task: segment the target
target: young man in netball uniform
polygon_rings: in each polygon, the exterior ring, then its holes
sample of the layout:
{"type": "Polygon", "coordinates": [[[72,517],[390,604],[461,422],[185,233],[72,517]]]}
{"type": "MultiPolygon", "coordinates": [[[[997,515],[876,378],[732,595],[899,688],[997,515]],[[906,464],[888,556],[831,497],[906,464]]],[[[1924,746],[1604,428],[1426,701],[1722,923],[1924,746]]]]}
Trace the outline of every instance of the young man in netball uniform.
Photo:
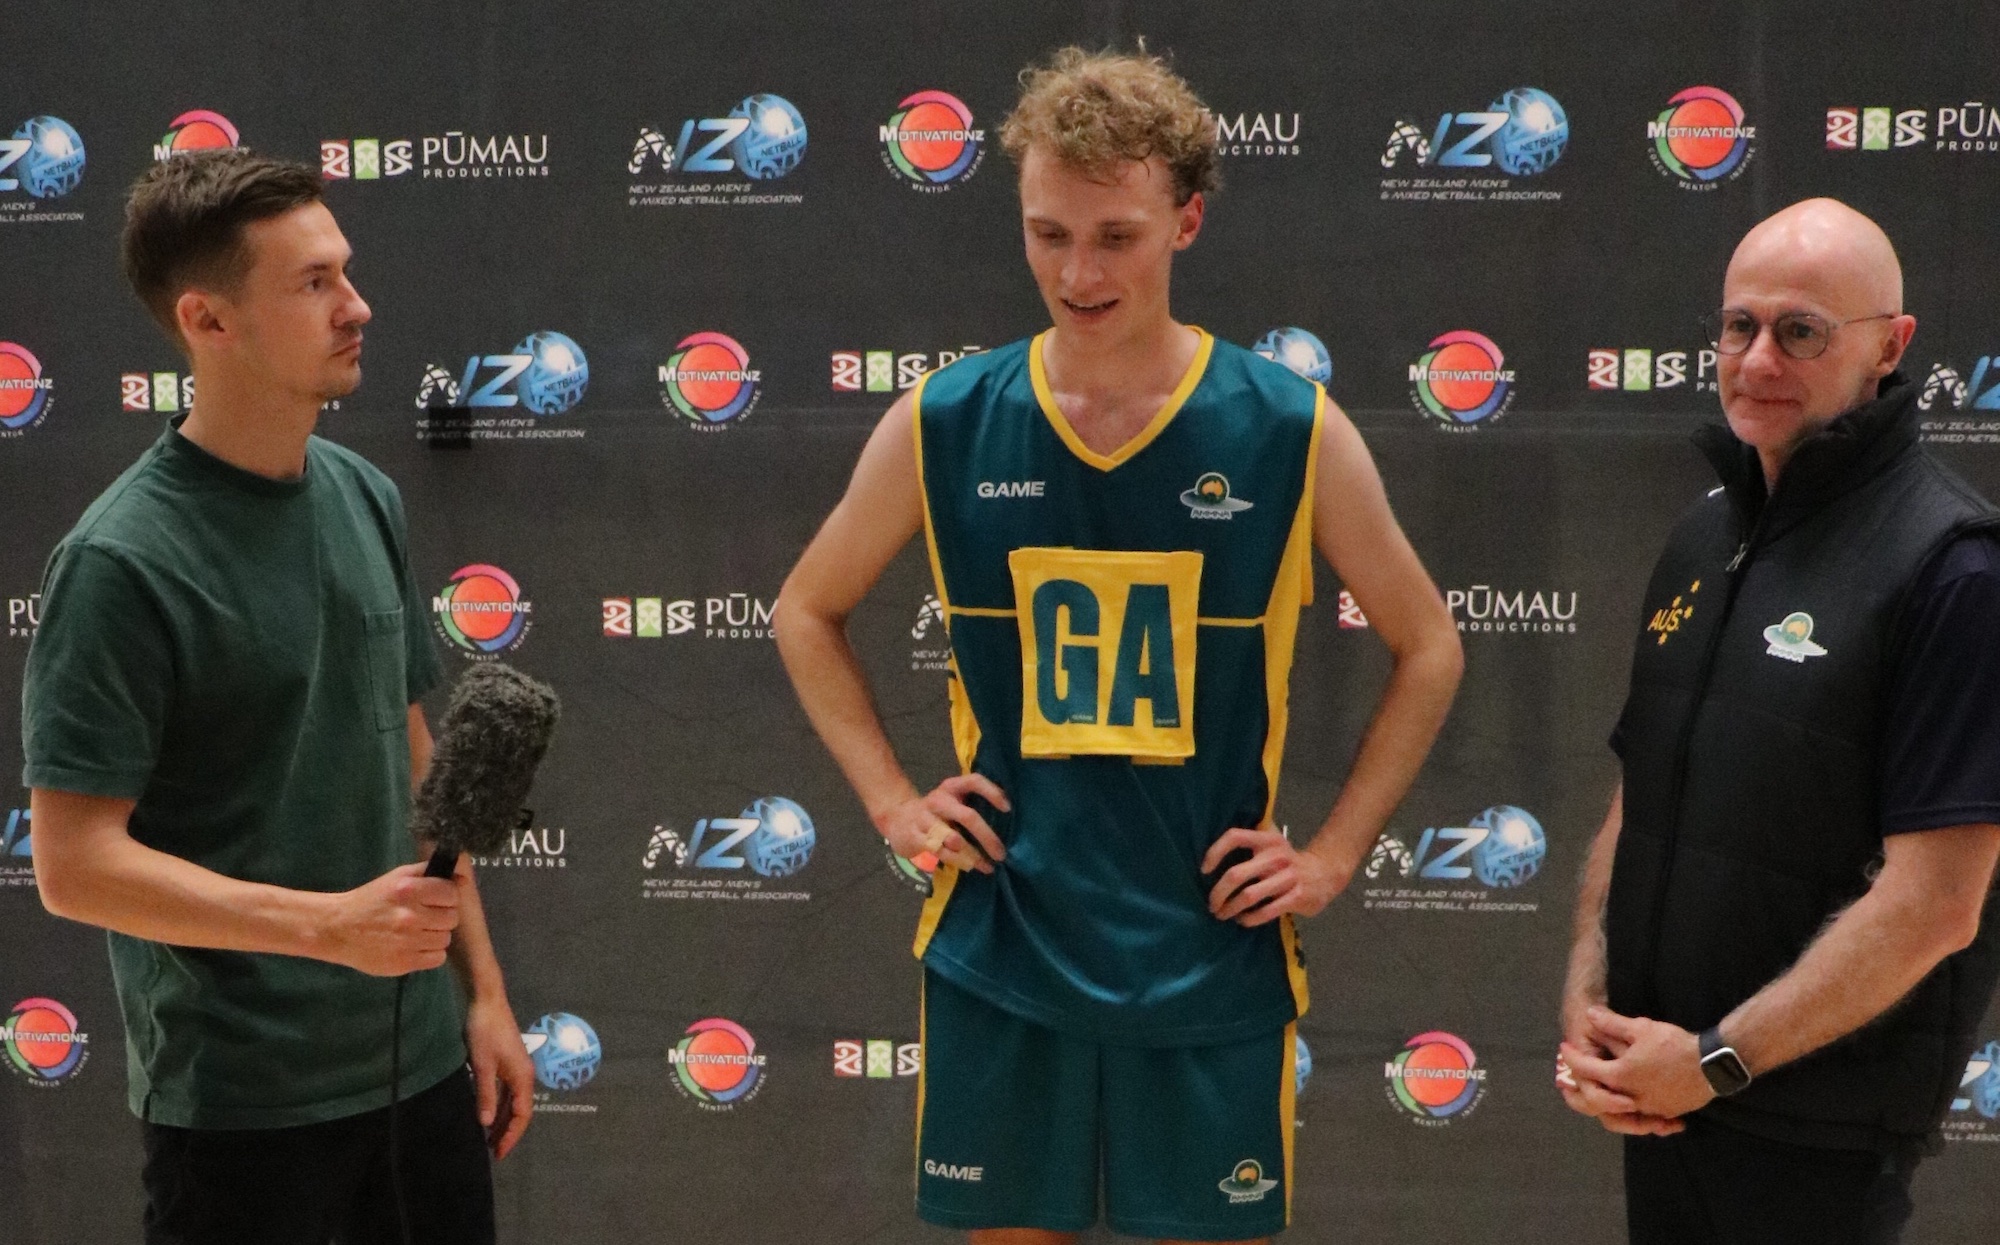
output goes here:
{"type": "Polygon", "coordinates": [[[1285,1227],[1291,1198],[1295,1021],[1308,1003],[1294,917],[1316,914],[1344,887],[1415,776],[1451,701],[1463,660],[1449,612],[1395,522],[1362,439],[1316,384],[1170,317],[1171,257],[1195,241],[1215,178],[1215,119],[1156,58],[1067,51],[1032,75],[1002,135],[1018,164],[1028,259],[1054,324],[1044,333],[935,372],[891,408],[864,449],[849,489],[789,578],[776,611],[778,643],[809,715],[895,852],[942,859],[915,945],[925,965],[924,1071],[919,1104],[918,1207],[928,1221],[970,1230],[975,1244],[1064,1242],[1096,1221],[1101,1197],[1114,1230],[1166,1240],[1254,1241],[1285,1227]],[[1395,669],[1336,808],[1307,847],[1294,846],[1273,822],[1297,612],[1311,597],[1314,548],[1332,564],[1395,655],[1395,669]],[[843,626],[893,556],[922,530],[954,648],[951,721],[963,772],[922,795],[892,754],[843,626]]]}

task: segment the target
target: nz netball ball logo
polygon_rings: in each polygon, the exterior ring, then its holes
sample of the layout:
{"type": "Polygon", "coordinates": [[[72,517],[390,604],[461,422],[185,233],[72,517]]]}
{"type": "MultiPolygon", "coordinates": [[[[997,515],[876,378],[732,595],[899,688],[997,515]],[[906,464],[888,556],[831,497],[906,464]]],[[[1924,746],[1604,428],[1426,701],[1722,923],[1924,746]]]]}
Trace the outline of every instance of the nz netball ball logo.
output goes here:
{"type": "Polygon", "coordinates": [[[420,381],[414,405],[427,415],[418,421],[419,431],[436,440],[466,440],[583,437],[582,428],[557,429],[536,427],[539,421],[571,411],[583,400],[590,381],[589,362],[580,344],[562,332],[543,330],[529,333],[512,350],[501,354],[470,354],[457,374],[440,363],[429,363],[420,381]],[[509,415],[524,409],[528,417],[509,415]]]}
{"type": "Polygon", "coordinates": [[[1728,93],[1711,86],[1692,86],[1671,97],[1665,109],[1646,125],[1654,167],[1686,189],[1705,190],[1740,176],[1754,151],[1755,127],[1745,124],[1745,113],[1740,103],[1728,93]]]}
{"type": "Polygon", "coordinates": [[[1946,1142],[2000,1142],[2000,1040],[1988,1042],[1970,1055],[1942,1129],[1943,1137],[1946,1142]]]}
{"type": "Polygon", "coordinates": [[[666,1057],[677,1089],[704,1110],[729,1111],[755,1097],[762,1087],[768,1057],[758,1052],[754,1037],[739,1024],[723,1018],[707,1018],[691,1024],[677,1044],[667,1050],[666,1057]]]}
{"type": "Polygon", "coordinates": [[[1511,189],[1506,179],[1539,176],[1555,166],[1567,148],[1569,129],[1566,112],[1553,94],[1525,85],[1504,92],[1483,110],[1442,113],[1432,128],[1406,118],[1395,122],[1380,160],[1382,170],[1395,170],[1407,160],[1415,165],[1415,176],[1384,178],[1380,197],[1390,200],[1486,201],[1560,199],[1561,191],[1511,189]]]}
{"type": "Polygon", "coordinates": [[[60,1002],[49,998],[32,997],[16,1003],[0,1031],[0,1050],[4,1050],[7,1064],[34,1085],[45,1088],[58,1086],[77,1073],[88,1059],[88,1034],[80,1030],[76,1015],[60,1002]]]}
{"type": "Polygon", "coordinates": [[[0,341],[0,438],[20,436],[46,418],[52,405],[53,380],[45,375],[41,364],[35,355],[24,346],[10,341],[0,341]]]}
{"type": "Polygon", "coordinates": [[[1504,357],[1498,345],[1488,336],[1469,330],[1456,330],[1432,339],[1426,352],[1408,368],[1412,405],[1450,431],[1467,431],[1502,415],[1512,403],[1516,373],[1506,368],[1504,357]]]}
{"type": "Polygon", "coordinates": [[[23,192],[38,200],[57,198],[74,191],[82,180],[86,159],[83,139],[73,127],[58,117],[43,115],[26,119],[8,139],[0,140],[0,193],[23,192]]]}
{"type": "Polygon", "coordinates": [[[803,114],[785,98],[768,92],[748,96],[722,117],[690,117],[674,128],[642,127],[625,168],[633,176],[656,175],[670,180],[629,186],[628,205],[638,207],[802,202],[798,194],[774,194],[761,187],[695,179],[735,176],[757,183],[779,180],[799,168],[809,141],[803,114]]]}
{"type": "Polygon", "coordinates": [[[667,362],[659,366],[657,375],[663,404],[699,431],[719,431],[749,416],[761,393],[761,372],[750,367],[747,351],[733,338],[717,332],[699,332],[682,339],[667,362]]]}
{"type": "Polygon", "coordinates": [[[918,191],[941,192],[970,178],[983,160],[986,131],[974,127],[971,111],[959,98],[946,92],[925,89],[905,98],[879,131],[883,163],[918,191]]]}
{"type": "Polygon", "coordinates": [[[496,565],[474,564],[459,569],[431,603],[439,633],[467,656],[477,660],[491,660],[519,646],[530,628],[532,603],[526,599],[514,578],[496,565]]]}
{"type": "Polygon", "coordinates": [[[239,133],[235,125],[219,113],[207,110],[197,109],[185,112],[174,118],[167,131],[153,147],[154,158],[159,161],[189,151],[235,147],[239,145],[239,133]]]}
{"type": "Polygon", "coordinates": [[[1255,354],[1285,366],[1300,376],[1323,386],[1331,382],[1333,366],[1328,349],[1316,335],[1302,328],[1291,326],[1272,329],[1259,339],[1252,348],[1255,354]]]}
{"type": "Polygon", "coordinates": [[[596,1031],[583,1018],[564,1012],[543,1015],[522,1036],[531,1059],[538,1084],[549,1090],[574,1091],[588,1084],[596,1075],[602,1059],[602,1047],[596,1031]]]}
{"type": "Polygon", "coordinates": [[[1463,1039],[1443,1031],[1430,1031],[1411,1038],[1384,1069],[1387,1097],[1421,1126],[1442,1127],[1471,1112],[1484,1096],[1487,1070],[1477,1066],[1475,1053],[1463,1039]]]}

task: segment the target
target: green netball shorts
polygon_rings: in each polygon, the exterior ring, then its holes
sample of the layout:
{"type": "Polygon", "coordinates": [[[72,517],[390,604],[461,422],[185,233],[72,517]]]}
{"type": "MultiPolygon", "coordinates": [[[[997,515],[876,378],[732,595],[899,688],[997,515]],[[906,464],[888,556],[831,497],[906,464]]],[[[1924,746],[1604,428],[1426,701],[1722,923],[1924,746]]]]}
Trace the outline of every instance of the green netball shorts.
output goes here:
{"type": "Polygon", "coordinates": [[[1276,1234],[1289,1222],[1295,1098],[1294,1025],[1248,1040],[1212,1046],[1155,1048],[1113,1045],[1054,1031],[1000,1009],[925,970],[917,1148],[917,1203],[923,1220],[957,1229],[1018,1227],[1080,1232],[1096,1223],[1101,1203],[1110,1228],[1124,1234],[1204,1241],[1241,1241],[1276,1234]]]}

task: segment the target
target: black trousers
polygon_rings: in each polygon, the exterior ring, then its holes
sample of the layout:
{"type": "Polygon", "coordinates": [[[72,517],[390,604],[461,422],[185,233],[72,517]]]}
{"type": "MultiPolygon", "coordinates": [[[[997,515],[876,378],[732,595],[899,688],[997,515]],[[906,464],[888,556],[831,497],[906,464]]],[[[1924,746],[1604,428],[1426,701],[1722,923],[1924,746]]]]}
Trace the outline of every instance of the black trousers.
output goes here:
{"type": "MultiPolygon", "coordinates": [[[[144,1124],[145,1245],[402,1245],[388,1160],[389,1112],[387,1108],[324,1123],[279,1129],[219,1130],[144,1124]]],[[[398,1149],[410,1240],[415,1245],[492,1245],[495,1235],[491,1169],[469,1073],[458,1072],[398,1105],[398,1149]]]]}
{"type": "Polygon", "coordinates": [[[1822,1150],[1769,1141],[1694,1117],[1684,1132],[1671,1137],[1626,1138],[1624,1159],[1629,1241],[1634,1245],[1889,1245],[1898,1241],[1913,1209],[1908,1190],[1918,1159],[1863,1151],[1822,1150]]]}

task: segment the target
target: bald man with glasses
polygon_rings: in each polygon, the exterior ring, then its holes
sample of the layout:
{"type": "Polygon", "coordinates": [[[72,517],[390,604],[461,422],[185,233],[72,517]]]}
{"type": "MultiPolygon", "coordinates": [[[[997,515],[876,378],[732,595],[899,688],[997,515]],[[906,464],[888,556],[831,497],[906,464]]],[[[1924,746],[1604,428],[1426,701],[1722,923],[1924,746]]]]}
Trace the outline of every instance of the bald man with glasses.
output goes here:
{"type": "Polygon", "coordinates": [[[1897,1241],[1911,1212],[1910,1177],[1936,1139],[2000,973],[2000,903],[1993,888],[2000,824],[2000,513],[1919,446],[1916,387],[1897,369],[1917,325],[1903,310],[1901,270],[1889,238],[1867,217],[1831,199],[1797,203],[1755,226],[1734,252],[1711,328],[1726,422],[1697,437],[1722,481],[1678,523],[1646,589],[1627,700],[1612,740],[1623,774],[1585,868],[1562,1018],[1556,1082],[1568,1105],[1624,1137],[1628,1226],[1634,1245],[1873,1244],[1897,1241]]]}

